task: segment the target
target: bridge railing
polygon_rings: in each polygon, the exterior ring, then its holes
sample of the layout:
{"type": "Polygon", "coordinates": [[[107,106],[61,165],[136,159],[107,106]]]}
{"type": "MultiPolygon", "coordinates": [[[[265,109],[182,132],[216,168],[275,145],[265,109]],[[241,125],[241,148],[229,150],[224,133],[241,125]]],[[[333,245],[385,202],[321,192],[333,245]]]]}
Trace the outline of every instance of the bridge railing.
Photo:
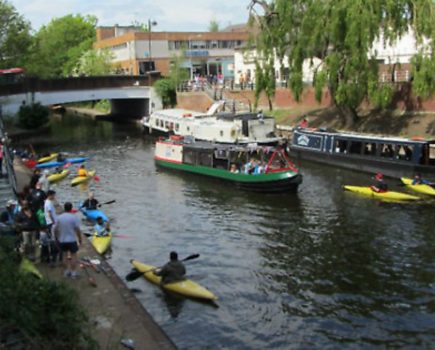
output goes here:
{"type": "Polygon", "coordinates": [[[151,86],[161,77],[160,72],[152,72],[144,75],[133,76],[129,75],[92,76],[59,78],[55,79],[41,79],[33,77],[26,77],[18,83],[12,84],[0,85],[0,95],[10,95],[23,93],[72,90],[96,89],[101,88],[111,88],[131,86],[151,86]]]}

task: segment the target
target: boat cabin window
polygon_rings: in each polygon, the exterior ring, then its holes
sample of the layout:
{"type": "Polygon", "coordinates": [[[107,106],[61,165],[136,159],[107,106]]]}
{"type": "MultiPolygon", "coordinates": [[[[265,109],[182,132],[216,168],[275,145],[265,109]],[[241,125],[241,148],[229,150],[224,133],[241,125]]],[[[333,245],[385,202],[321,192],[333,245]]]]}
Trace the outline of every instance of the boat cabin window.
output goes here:
{"type": "Polygon", "coordinates": [[[158,126],[159,126],[159,124],[160,120],[158,119],[155,120],[155,125],[158,126]]]}
{"type": "Polygon", "coordinates": [[[179,124],[177,123],[175,123],[175,131],[179,131],[179,124]]]}
{"type": "Polygon", "coordinates": [[[168,129],[169,129],[169,125],[170,125],[168,121],[165,121],[165,128],[168,129]]]}
{"type": "Polygon", "coordinates": [[[361,154],[362,152],[362,142],[356,141],[351,141],[350,144],[349,153],[352,154],[361,154]]]}
{"type": "Polygon", "coordinates": [[[190,131],[190,127],[188,125],[187,127],[187,131],[189,132],[190,131]]]}
{"type": "Polygon", "coordinates": [[[183,163],[195,165],[196,164],[195,157],[196,153],[191,150],[184,149],[183,152],[183,163]]]}
{"type": "Polygon", "coordinates": [[[369,156],[376,156],[377,146],[377,144],[375,143],[364,143],[364,149],[363,154],[369,156]]]}
{"type": "Polygon", "coordinates": [[[346,140],[336,140],[335,145],[335,153],[347,153],[348,141],[346,140]]]}
{"type": "Polygon", "coordinates": [[[200,152],[199,154],[198,165],[207,166],[211,167],[212,165],[212,153],[208,152],[200,152]]]}
{"type": "Polygon", "coordinates": [[[430,144],[432,145],[428,145],[429,151],[428,162],[429,164],[427,165],[435,165],[435,144],[430,144]]]}
{"type": "Polygon", "coordinates": [[[220,135],[222,138],[224,134],[223,130],[220,130],[220,135]]]}
{"type": "Polygon", "coordinates": [[[405,160],[408,161],[412,160],[413,150],[414,152],[414,148],[413,146],[403,145],[397,145],[397,159],[401,160],[405,160]]]}
{"type": "Polygon", "coordinates": [[[213,167],[221,169],[226,169],[226,171],[229,167],[229,152],[226,150],[215,150],[214,152],[213,167]]]}
{"type": "Polygon", "coordinates": [[[393,144],[380,144],[380,155],[381,157],[390,158],[394,158],[395,154],[394,148],[393,144]]]}
{"type": "Polygon", "coordinates": [[[162,120],[160,120],[160,127],[163,128],[164,126],[164,121],[162,120]]]}

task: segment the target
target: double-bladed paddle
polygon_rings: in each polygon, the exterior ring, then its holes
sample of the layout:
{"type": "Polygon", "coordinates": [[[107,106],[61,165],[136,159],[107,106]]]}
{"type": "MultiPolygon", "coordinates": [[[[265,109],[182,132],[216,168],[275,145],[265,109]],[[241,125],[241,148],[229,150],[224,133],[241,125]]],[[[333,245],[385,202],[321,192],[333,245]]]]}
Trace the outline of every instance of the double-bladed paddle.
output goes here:
{"type": "MultiPolygon", "coordinates": [[[[121,238],[128,239],[132,238],[131,236],[124,234],[112,234],[112,237],[117,238],[121,238]]],[[[86,237],[90,237],[94,236],[94,233],[90,233],[86,232],[84,233],[83,233],[86,237]]]]}
{"type": "Polygon", "coordinates": [[[115,198],[114,200],[112,200],[102,203],[98,204],[97,207],[100,207],[104,205],[112,204],[116,202],[115,198]]]}
{"type": "MultiPolygon", "coordinates": [[[[144,275],[146,273],[157,270],[163,268],[161,267],[157,267],[143,272],[138,271],[136,268],[133,268],[130,273],[127,274],[125,278],[126,278],[127,281],[133,281],[144,275]]],[[[199,254],[193,254],[181,260],[182,262],[195,259],[199,257],[201,255],[199,254]]]]}

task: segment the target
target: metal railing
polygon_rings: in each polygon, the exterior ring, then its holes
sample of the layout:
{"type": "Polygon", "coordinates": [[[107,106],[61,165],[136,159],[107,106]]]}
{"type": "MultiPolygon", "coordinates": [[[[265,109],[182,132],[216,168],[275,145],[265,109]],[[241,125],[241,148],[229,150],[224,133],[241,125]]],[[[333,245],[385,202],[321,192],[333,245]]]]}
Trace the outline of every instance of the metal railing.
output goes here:
{"type": "Polygon", "coordinates": [[[7,134],[4,130],[3,118],[0,109],[0,138],[3,143],[3,167],[5,167],[10,185],[13,192],[16,197],[18,193],[17,186],[17,181],[15,172],[13,164],[13,157],[9,146],[10,140],[7,134]]]}

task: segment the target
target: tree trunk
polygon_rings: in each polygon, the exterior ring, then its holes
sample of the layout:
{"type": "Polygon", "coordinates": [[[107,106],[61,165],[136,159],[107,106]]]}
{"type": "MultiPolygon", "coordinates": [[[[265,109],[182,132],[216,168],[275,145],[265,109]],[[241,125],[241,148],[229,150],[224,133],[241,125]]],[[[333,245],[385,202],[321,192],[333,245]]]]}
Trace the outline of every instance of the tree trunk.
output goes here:
{"type": "Polygon", "coordinates": [[[274,110],[273,109],[273,105],[272,100],[270,96],[266,97],[268,98],[269,110],[270,111],[274,110]]]}
{"type": "Polygon", "coordinates": [[[352,107],[346,106],[337,106],[338,109],[340,113],[340,115],[344,123],[344,125],[345,129],[349,129],[353,128],[358,121],[359,119],[356,109],[352,107]]]}

